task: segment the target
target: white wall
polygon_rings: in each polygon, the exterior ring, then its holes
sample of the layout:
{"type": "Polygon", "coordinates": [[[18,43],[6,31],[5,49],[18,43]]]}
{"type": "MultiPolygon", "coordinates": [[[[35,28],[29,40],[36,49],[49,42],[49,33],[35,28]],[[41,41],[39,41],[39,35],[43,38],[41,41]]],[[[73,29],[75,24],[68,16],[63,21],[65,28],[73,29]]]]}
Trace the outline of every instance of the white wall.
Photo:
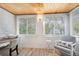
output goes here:
{"type": "MultiPolygon", "coordinates": [[[[48,44],[47,40],[48,40],[52,41],[50,43],[50,48],[53,48],[54,46],[55,39],[56,40],[61,39],[61,36],[48,36],[44,35],[43,30],[43,25],[42,27],[43,23],[43,17],[42,19],[43,15],[37,15],[37,20],[36,18],[37,22],[37,25],[36,30],[37,28],[36,35],[20,35],[21,37],[19,41],[19,46],[21,47],[25,47],[29,48],[27,47],[32,48],[48,48],[48,44]],[[40,19],[42,20],[39,20],[40,19]]],[[[67,16],[63,19],[65,20],[67,24],[66,25],[66,36],[69,36],[70,35],[69,31],[70,33],[69,28],[69,22],[70,24],[69,19],[69,14],[59,14],[62,16],[67,16]]],[[[17,15],[16,17],[17,19],[16,20],[19,18],[24,16],[25,17],[28,15],[19,15],[21,16],[17,15]]],[[[57,13],[56,15],[58,15],[57,13]]]]}
{"type": "Polygon", "coordinates": [[[15,16],[7,11],[1,8],[0,9],[0,32],[1,36],[3,34],[15,34],[15,16]]]}

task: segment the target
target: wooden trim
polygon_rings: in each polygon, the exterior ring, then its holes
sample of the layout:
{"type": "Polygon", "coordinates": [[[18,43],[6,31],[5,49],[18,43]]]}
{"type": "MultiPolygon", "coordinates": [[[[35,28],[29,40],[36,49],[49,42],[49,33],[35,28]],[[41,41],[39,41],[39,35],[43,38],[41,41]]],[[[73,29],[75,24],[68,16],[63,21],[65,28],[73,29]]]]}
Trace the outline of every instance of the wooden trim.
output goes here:
{"type": "Polygon", "coordinates": [[[67,12],[70,12],[78,7],[79,7],[79,5],[76,6],[71,10],[67,12]]]}
{"type": "Polygon", "coordinates": [[[38,15],[36,13],[32,13],[30,14],[14,14],[17,15],[38,15]]]}
{"type": "Polygon", "coordinates": [[[38,14],[34,13],[30,14],[15,14],[16,16],[19,15],[38,15],[49,14],[59,14],[68,13],[70,12],[54,12],[56,13],[49,12],[51,13],[46,13],[38,14]]]}
{"type": "Polygon", "coordinates": [[[69,13],[67,12],[57,12],[53,13],[52,12],[48,13],[43,13],[46,14],[58,14],[69,13]]]}
{"type": "Polygon", "coordinates": [[[8,10],[2,7],[0,7],[1,8],[14,15],[15,15],[15,14],[8,10]]]}

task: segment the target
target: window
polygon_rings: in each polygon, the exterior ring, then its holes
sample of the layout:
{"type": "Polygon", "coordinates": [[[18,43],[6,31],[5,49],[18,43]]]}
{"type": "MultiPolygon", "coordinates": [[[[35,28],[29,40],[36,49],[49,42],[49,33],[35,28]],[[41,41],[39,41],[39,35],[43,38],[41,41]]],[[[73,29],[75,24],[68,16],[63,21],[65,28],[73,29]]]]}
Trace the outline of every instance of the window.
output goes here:
{"type": "Polygon", "coordinates": [[[70,25],[71,29],[70,27],[71,35],[74,36],[79,36],[79,7],[75,9],[70,13],[70,25]]]}
{"type": "Polygon", "coordinates": [[[36,17],[32,16],[28,16],[26,17],[22,17],[18,18],[19,26],[18,25],[19,29],[19,34],[35,34],[36,30],[36,17]]]}
{"type": "Polygon", "coordinates": [[[65,25],[64,27],[64,21],[62,17],[56,17],[55,22],[55,34],[57,35],[61,35],[65,33],[65,27],[64,29],[65,25]]]}
{"type": "Polygon", "coordinates": [[[54,34],[54,24],[55,20],[51,17],[46,17],[45,20],[45,34],[54,34]]]}
{"type": "Polygon", "coordinates": [[[35,34],[36,28],[36,20],[35,20],[31,18],[31,19],[28,20],[28,34],[35,34]]]}
{"type": "Polygon", "coordinates": [[[27,20],[22,18],[19,20],[19,33],[22,34],[26,34],[27,32],[27,20]]]}
{"type": "Polygon", "coordinates": [[[79,36],[79,16],[77,16],[73,18],[72,21],[72,27],[73,33],[72,31],[73,35],[75,35],[79,36]]]}
{"type": "Polygon", "coordinates": [[[18,26],[17,25],[18,28],[17,31],[18,31],[18,34],[40,34],[39,32],[43,32],[43,33],[41,33],[41,34],[46,34],[46,35],[65,35],[65,33],[66,31],[65,30],[66,29],[65,22],[66,19],[65,19],[66,17],[65,16],[63,17],[63,15],[58,15],[57,13],[56,15],[50,15],[49,13],[48,15],[43,15],[44,17],[42,18],[44,20],[40,22],[40,21],[38,22],[36,21],[37,19],[36,15],[35,16],[27,15],[27,16],[19,16],[19,17],[17,17],[18,21],[17,21],[18,23],[17,24],[18,24],[18,26]],[[38,27],[40,27],[40,29],[38,30],[38,27]],[[36,23],[38,27],[36,27],[36,23]],[[42,25],[43,22],[43,25],[42,25]],[[37,28],[37,31],[36,28],[37,28]],[[38,32],[38,31],[40,31],[38,32]],[[36,22],[37,22],[37,23],[36,22]],[[42,27],[43,26],[43,27],[42,27]],[[40,30],[41,29],[41,30],[40,30]],[[42,31],[43,30],[43,31],[42,31]]]}
{"type": "Polygon", "coordinates": [[[60,35],[64,35],[65,33],[65,21],[64,21],[62,16],[50,15],[46,15],[48,16],[44,16],[45,22],[45,34],[60,35]]]}

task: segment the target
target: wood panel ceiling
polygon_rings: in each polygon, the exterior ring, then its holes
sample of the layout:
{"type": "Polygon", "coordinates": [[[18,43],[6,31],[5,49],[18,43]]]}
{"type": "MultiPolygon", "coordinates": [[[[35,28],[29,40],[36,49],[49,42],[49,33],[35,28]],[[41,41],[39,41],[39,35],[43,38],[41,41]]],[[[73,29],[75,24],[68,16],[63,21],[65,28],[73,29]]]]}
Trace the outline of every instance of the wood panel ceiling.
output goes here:
{"type": "Polygon", "coordinates": [[[0,3],[0,7],[3,8],[12,13],[15,14],[19,15],[20,14],[40,14],[47,13],[45,14],[52,13],[67,13],[71,11],[72,9],[76,8],[79,4],[77,3],[0,3]]]}

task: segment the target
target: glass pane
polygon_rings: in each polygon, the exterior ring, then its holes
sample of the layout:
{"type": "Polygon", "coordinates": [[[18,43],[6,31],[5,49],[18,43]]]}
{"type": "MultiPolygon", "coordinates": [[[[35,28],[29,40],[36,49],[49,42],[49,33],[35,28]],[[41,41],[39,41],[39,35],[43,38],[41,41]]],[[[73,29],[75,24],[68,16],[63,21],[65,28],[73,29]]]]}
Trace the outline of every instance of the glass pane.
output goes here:
{"type": "Polygon", "coordinates": [[[74,18],[72,23],[73,25],[73,34],[78,35],[79,35],[79,17],[75,17],[77,18],[74,18]]]}
{"type": "Polygon", "coordinates": [[[59,35],[64,34],[64,24],[63,17],[55,17],[55,30],[54,30],[56,35],[59,35]]]}
{"type": "Polygon", "coordinates": [[[52,17],[47,17],[45,20],[45,34],[53,34],[54,33],[53,29],[54,31],[54,21],[52,17]]]}
{"type": "Polygon", "coordinates": [[[26,34],[27,32],[27,28],[26,30],[27,25],[26,21],[27,23],[27,20],[23,18],[22,17],[19,21],[19,33],[22,34],[26,34]]]}
{"type": "Polygon", "coordinates": [[[35,34],[36,28],[36,22],[35,18],[30,17],[28,20],[28,34],[35,34]]]}

